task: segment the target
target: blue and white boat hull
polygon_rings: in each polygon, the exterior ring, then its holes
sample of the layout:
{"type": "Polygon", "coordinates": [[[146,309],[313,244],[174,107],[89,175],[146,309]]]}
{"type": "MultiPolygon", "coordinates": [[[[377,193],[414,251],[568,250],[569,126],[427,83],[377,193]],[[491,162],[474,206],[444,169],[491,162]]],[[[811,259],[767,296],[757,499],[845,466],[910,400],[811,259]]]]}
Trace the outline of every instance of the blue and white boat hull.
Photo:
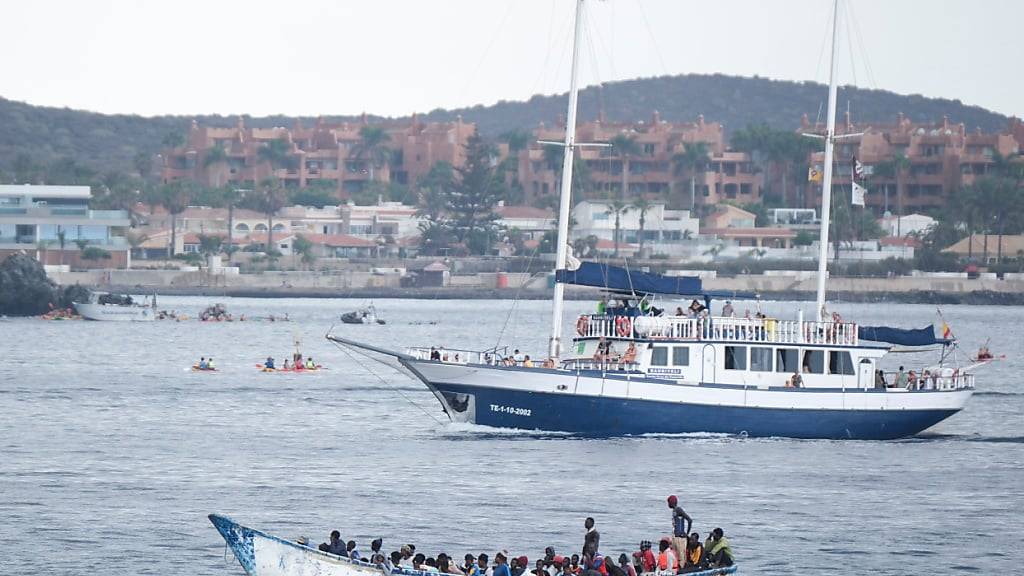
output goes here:
{"type": "Polygon", "coordinates": [[[883,389],[760,388],[705,383],[689,385],[634,375],[455,364],[404,359],[402,363],[433,390],[452,420],[496,427],[566,432],[598,436],[694,433],[744,434],[749,436],[836,439],[894,439],[917,434],[960,411],[974,390],[968,389],[901,393],[883,389]]]}

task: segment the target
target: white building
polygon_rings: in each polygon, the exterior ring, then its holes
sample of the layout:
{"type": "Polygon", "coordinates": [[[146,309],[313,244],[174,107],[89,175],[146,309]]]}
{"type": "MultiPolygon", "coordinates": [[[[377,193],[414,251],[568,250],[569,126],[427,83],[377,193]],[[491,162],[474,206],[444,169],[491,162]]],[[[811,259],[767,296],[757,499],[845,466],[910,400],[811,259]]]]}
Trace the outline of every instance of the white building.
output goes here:
{"type": "Polygon", "coordinates": [[[94,247],[105,251],[104,257],[95,262],[104,267],[126,267],[129,263],[128,245],[123,233],[132,224],[125,210],[90,210],[91,189],[84,186],[0,185],[0,259],[19,251],[33,252],[45,264],[67,264],[90,265],[81,258],[86,247],[94,247]]]}
{"type": "MultiPolygon", "coordinates": [[[[644,243],[654,253],[664,252],[667,246],[680,243],[696,237],[699,231],[699,220],[690,216],[689,210],[670,210],[663,204],[658,203],[651,206],[644,214],[644,243]]],[[[572,217],[576,223],[571,232],[571,239],[581,239],[592,235],[604,240],[614,241],[615,215],[610,212],[610,203],[586,200],[577,204],[572,211],[572,217]]],[[[619,217],[621,243],[640,243],[640,211],[630,205],[619,217]]]]}
{"type": "Polygon", "coordinates": [[[902,216],[887,216],[880,219],[879,223],[884,232],[890,236],[923,235],[935,224],[936,220],[926,215],[918,214],[915,213],[902,216]]]}

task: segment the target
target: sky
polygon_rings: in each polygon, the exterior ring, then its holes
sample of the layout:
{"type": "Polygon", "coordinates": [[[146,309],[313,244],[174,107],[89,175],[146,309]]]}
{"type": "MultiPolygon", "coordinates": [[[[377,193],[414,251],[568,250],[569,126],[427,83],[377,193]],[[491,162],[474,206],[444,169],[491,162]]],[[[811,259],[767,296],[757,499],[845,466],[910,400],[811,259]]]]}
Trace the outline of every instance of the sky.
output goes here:
{"type": "MultiPolygon", "coordinates": [[[[568,87],[573,0],[295,0],[284,2],[217,0],[136,1],[118,0],[11,0],[0,6],[0,96],[33,104],[152,116],[164,114],[337,115],[368,113],[389,116],[529,98],[532,94],[564,92],[568,87]]],[[[586,0],[586,38],[580,55],[582,85],[669,74],[708,73],[828,82],[827,30],[831,11],[830,0],[586,0]]],[[[1020,74],[1024,3],[1018,0],[844,0],[840,13],[840,84],[957,99],[1009,115],[1024,115],[1024,74],[1020,74]]]]}

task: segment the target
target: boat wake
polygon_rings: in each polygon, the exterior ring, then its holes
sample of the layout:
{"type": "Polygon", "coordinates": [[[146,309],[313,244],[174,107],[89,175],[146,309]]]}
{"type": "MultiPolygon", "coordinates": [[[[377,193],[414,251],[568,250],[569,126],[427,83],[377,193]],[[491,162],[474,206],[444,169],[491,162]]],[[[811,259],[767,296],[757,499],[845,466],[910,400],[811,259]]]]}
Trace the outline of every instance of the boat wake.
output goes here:
{"type": "Polygon", "coordinates": [[[512,439],[561,439],[577,437],[576,435],[566,432],[558,432],[512,428],[499,428],[463,422],[447,422],[440,425],[439,429],[443,437],[450,440],[512,439]]]}

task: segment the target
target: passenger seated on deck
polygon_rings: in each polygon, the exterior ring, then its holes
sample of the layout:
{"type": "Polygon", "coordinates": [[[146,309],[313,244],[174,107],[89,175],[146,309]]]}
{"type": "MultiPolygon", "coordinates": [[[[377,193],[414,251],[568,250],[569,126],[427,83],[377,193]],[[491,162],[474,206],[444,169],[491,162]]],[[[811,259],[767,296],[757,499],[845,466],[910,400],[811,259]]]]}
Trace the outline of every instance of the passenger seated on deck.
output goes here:
{"type": "Polygon", "coordinates": [[[335,530],[330,533],[330,538],[329,543],[323,543],[319,546],[319,550],[340,556],[347,556],[346,551],[346,543],[341,539],[340,532],[335,530]]]}
{"type": "Polygon", "coordinates": [[[671,549],[670,541],[664,537],[659,543],[659,551],[657,563],[657,572],[660,574],[674,574],[678,573],[679,563],[671,549]]]}
{"type": "Polygon", "coordinates": [[[918,388],[919,383],[918,378],[914,370],[911,369],[907,375],[907,381],[906,388],[909,390],[914,390],[918,388]]]}
{"type": "Polygon", "coordinates": [[[511,572],[508,564],[507,563],[507,555],[504,551],[500,551],[495,554],[495,565],[492,571],[492,576],[511,576],[511,572]]]}
{"type": "Polygon", "coordinates": [[[875,373],[875,388],[882,389],[886,388],[887,386],[886,380],[884,374],[882,370],[878,369],[875,373]]]}
{"type": "Polygon", "coordinates": [[[525,355],[524,358],[523,363],[523,367],[529,368],[533,368],[534,364],[529,355],[525,355]]]}
{"type": "Polygon", "coordinates": [[[786,380],[786,387],[800,388],[804,386],[803,385],[802,376],[798,372],[794,372],[790,379],[786,380]]]}
{"type": "Polygon", "coordinates": [[[607,361],[607,358],[610,353],[610,344],[603,335],[599,340],[593,359],[598,362],[603,362],[607,361]]]}
{"type": "Polygon", "coordinates": [[[547,369],[553,369],[556,367],[555,360],[552,358],[546,358],[543,362],[541,367],[547,369]]]}
{"type": "Polygon", "coordinates": [[[681,307],[677,307],[675,314],[675,316],[680,317],[684,316],[686,315],[681,307]]]}
{"type": "Polygon", "coordinates": [[[618,559],[618,565],[619,569],[623,572],[623,576],[637,576],[637,573],[633,565],[626,554],[622,552],[618,559]]]}
{"type": "Polygon", "coordinates": [[[491,572],[489,569],[488,563],[489,559],[487,553],[481,553],[477,559],[477,563],[469,573],[468,576],[491,576],[491,572]]]}
{"type": "Polygon", "coordinates": [[[430,360],[435,361],[440,361],[441,359],[441,355],[439,351],[435,348],[431,346],[430,359],[430,360]]]}
{"type": "Polygon", "coordinates": [[[899,388],[907,386],[907,375],[904,371],[904,367],[900,365],[894,380],[892,387],[899,388]]]}
{"type": "Polygon", "coordinates": [[[357,546],[355,540],[349,540],[346,545],[346,549],[348,557],[353,560],[359,560],[362,558],[361,553],[357,550],[357,546]]]}
{"type": "Polygon", "coordinates": [[[734,556],[728,541],[721,528],[715,528],[709,540],[711,544],[709,548],[706,542],[705,547],[707,551],[709,565],[715,567],[732,566],[734,562],[734,556]]]}
{"type": "Polygon", "coordinates": [[[636,347],[634,342],[630,342],[624,354],[622,355],[621,360],[622,363],[630,364],[635,362],[637,353],[636,347]]]}
{"type": "Polygon", "coordinates": [[[640,552],[639,552],[641,563],[641,572],[653,572],[657,566],[656,558],[652,550],[652,542],[644,540],[640,544],[640,552]]]}
{"type": "Polygon", "coordinates": [[[703,570],[706,563],[704,548],[700,541],[699,533],[693,531],[688,538],[687,547],[687,557],[683,572],[690,572],[703,570]]]}

